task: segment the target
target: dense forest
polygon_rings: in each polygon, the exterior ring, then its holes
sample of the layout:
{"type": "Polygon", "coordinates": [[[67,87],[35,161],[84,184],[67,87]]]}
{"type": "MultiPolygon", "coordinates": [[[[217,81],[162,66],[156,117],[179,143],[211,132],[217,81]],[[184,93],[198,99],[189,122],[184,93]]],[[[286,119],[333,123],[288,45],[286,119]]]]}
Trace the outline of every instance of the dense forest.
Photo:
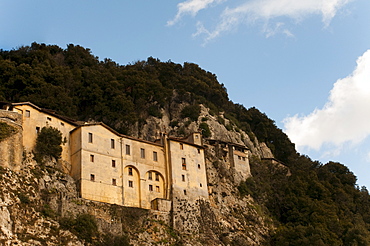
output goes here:
{"type": "Polygon", "coordinates": [[[216,116],[220,112],[225,112],[225,117],[235,124],[235,129],[246,131],[252,140],[255,136],[259,142],[265,142],[276,157],[289,168],[291,176],[272,165],[255,158],[250,161],[253,177],[240,184],[239,189],[240,195],[250,195],[260,204],[266,214],[273,219],[277,229],[265,243],[269,245],[370,245],[370,197],[365,187],[359,188],[356,184],[356,176],[343,164],[331,162],[324,165],[296,152],[294,145],[267,115],[252,107],[247,109],[242,105],[233,103],[229,98],[225,87],[217,81],[216,75],[208,72],[193,63],[176,64],[170,61],[163,62],[151,57],[146,60],[126,65],[120,65],[109,59],[100,60],[92,54],[89,49],[70,44],[65,50],[57,46],[33,43],[27,46],[8,51],[0,50],[0,101],[15,102],[29,101],[41,107],[55,110],[60,114],[79,120],[91,120],[102,121],[111,126],[121,133],[129,134],[129,126],[138,122],[144,122],[149,115],[161,117],[161,108],[168,107],[175,99],[179,102],[187,102],[190,106],[184,109],[184,116],[196,115],[200,104],[205,104],[216,116]]]}

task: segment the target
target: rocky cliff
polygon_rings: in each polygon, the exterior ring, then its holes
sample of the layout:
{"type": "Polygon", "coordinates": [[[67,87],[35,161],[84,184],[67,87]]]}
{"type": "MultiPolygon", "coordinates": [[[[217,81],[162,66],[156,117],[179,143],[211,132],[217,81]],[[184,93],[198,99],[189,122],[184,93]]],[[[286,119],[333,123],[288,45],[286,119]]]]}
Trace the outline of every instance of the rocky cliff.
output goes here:
{"type": "MultiPolygon", "coordinates": [[[[241,196],[238,190],[239,182],[247,176],[238,176],[230,167],[229,161],[221,156],[217,148],[205,140],[207,173],[210,198],[209,202],[199,201],[191,203],[186,200],[177,199],[173,200],[173,209],[170,213],[134,208],[123,207],[90,201],[79,198],[75,181],[64,171],[65,163],[53,159],[45,160],[44,164],[36,163],[31,152],[27,153],[18,171],[15,171],[7,166],[1,167],[0,182],[0,243],[4,245],[138,245],[259,245],[267,238],[273,228],[271,219],[266,215],[258,204],[249,196],[241,196]]],[[[176,126],[171,126],[168,113],[163,109],[162,118],[149,117],[146,123],[141,126],[136,126],[136,134],[147,139],[155,138],[157,133],[164,130],[172,134],[178,134],[181,128],[183,134],[198,130],[201,123],[206,123],[210,130],[209,139],[218,139],[223,141],[244,144],[251,149],[253,156],[257,158],[272,154],[264,144],[259,144],[256,139],[252,142],[249,136],[241,130],[235,131],[235,127],[222,116],[214,116],[209,113],[209,109],[201,106],[201,112],[197,121],[189,122],[189,119],[171,115],[177,122],[176,126]],[[232,130],[225,129],[227,125],[232,125],[232,130]]],[[[172,111],[172,115],[181,113],[181,107],[176,111],[172,111]]]]}

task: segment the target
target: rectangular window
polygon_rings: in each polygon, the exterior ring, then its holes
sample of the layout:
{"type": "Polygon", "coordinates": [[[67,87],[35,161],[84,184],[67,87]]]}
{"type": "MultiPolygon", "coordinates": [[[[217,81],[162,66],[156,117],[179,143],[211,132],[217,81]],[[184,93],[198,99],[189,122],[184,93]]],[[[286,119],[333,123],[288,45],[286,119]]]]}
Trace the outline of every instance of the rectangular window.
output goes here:
{"type": "Polygon", "coordinates": [[[200,152],[201,154],[200,149],[196,149],[198,150],[198,154],[200,154],[200,152]]]}
{"type": "Polygon", "coordinates": [[[53,120],[49,117],[47,117],[47,120],[49,121],[53,120]]]}
{"type": "Polygon", "coordinates": [[[129,176],[133,176],[133,170],[130,166],[128,169],[128,174],[129,176]]]}
{"type": "Polygon", "coordinates": [[[158,161],[158,157],[157,152],[153,151],[153,161],[158,161]]]}
{"type": "Polygon", "coordinates": [[[242,157],[243,161],[245,161],[247,159],[244,157],[242,157]]]}
{"type": "Polygon", "coordinates": [[[90,155],[90,161],[93,162],[94,162],[94,155],[90,155]]]}
{"type": "Polygon", "coordinates": [[[160,192],[160,187],[158,186],[156,186],[156,192],[160,193],[158,192],[160,192]]]}
{"type": "Polygon", "coordinates": [[[183,150],[183,145],[184,144],[180,143],[180,149],[183,150]]]}
{"type": "Polygon", "coordinates": [[[141,148],[140,150],[141,156],[141,158],[145,159],[145,149],[141,148]]]}
{"type": "Polygon", "coordinates": [[[30,112],[31,111],[27,110],[25,112],[25,117],[30,117],[30,112]]]}
{"type": "Polygon", "coordinates": [[[153,185],[149,185],[149,191],[153,191],[153,185]]]}
{"type": "Polygon", "coordinates": [[[185,175],[182,175],[182,181],[185,182],[185,175]]]}
{"type": "Polygon", "coordinates": [[[182,170],[186,170],[186,159],[184,158],[182,158],[182,170]]]}
{"type": "Polygon", "coordinates": [[[112,167],[114,167],[115,169],[116,165],[116,161],[114,160],[112,160],[112,167]]]}
{"type": "Polygon", "coordinates": [[[91,181],[95,181],[95,175],[94,174],[90,174],[90,179],[91,181]]]}
{"type": "Polygon", "coordinates": [[[148,179],[151,180],[152,180],[152,172],[148,172],[148,179]]]}
{"type": "Polygon", "coordinates": [[[126,145],[126,155],[130,155],[130,145],[126,145]]]}
{"type": "Polygon", "coordinates": [[[111,149],[114,149],[115,147],[115,140],[113,139],[111,139],[111,149]]]}
{"type": "Polygon", "coordinates": [[[89,143],[93,143],[93,134],[92,133],[88,133],[88,141],[89,143]]]}
{"type": "Polygon", "coordinates": [[[132,188],[133,188],[133,181],[129,180],[128,182],[128,186],[132,188]]]}
{"type": "Polygon", "coordinates": [[[37,135],[40,131],[40,127],[36,127],[36,133],[37,135]]]}
{"type": "Polygon", "coordinates": [[[64,124],[65,123],[61,122],[61,126],[64,126],[64,124]]]}
{"type": "Polygon", "coordinates": [[[159,174],[157,172],[155,175],[155,180],[158,181],[159,181],[159,174]]]}
{"type": "Polygon", "coordinates": [[[199,163],[198,165],[198,169],[201,169],[201,165],[199,163]]]}
{"type": "Polygon", "coordinates": [[[116,186],[117,184],[116,183],[116,179],[112,179],[112,185],[116,186]]]}

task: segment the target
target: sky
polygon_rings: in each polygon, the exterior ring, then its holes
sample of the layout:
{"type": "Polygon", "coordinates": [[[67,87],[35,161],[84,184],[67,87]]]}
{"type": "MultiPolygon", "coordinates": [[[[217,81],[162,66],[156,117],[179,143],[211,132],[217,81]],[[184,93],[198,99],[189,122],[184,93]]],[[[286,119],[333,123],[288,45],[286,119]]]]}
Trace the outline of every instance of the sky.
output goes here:
{"type": "Polygon", "coordinates": [[[146,59],[151,56],[162,61],[170,60],[177,63],[192,62],[217,75],[218,81],[224,84],[232,101],[243,105],[247,108],[254,107],[267,114],[289,137],[296,145],[299,152],[321,162],[336,161],[346,165],[358,178],[358,185],[370,188],[370,16],[370,1],[366,0],[190,0],[135,1],[115,0],[102,1],[70,0],[59,1],[40,0],[0,0],[0,49],[9,50],[35,42],[58,45],[65,49],[69,43],[92,49],[92,53],[100,59],[109,58],[123,65],[146,59]]]}

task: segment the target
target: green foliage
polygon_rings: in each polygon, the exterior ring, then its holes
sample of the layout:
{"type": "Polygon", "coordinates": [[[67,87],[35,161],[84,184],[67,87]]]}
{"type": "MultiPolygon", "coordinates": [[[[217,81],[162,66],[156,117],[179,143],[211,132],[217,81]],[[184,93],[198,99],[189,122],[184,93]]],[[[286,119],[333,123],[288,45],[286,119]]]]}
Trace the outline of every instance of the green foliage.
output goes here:
{"type": "Polygon", "coordinates": [[[22,192],[19,192],[18,194],[18,198],[19,198],[21,203],[25,204],[29,204],[31,202],[28,196],[22,192]]]}
{"type": "Polygon", "coordinates": [[[202,123],[199,124],[199,128],[201,129],[201,134],[202,132],[203,137],[207,138],[211,137],[211,132],[207,123],[202,122],[202,123]]]}
{"type": "Polygon", "coordinates": [[[91,243],[94,237],[95,239],[98,235],[98,229],[95,217],[89,214],[80,214],[74,219],[69,217],[65,217],[61,218],[59,222],[62,228],[66,230],[69,230],[77,234],[79,238],[91,243]]]}
{"type": "Polygon", "coordinates": [[[43,127],[37,137],[36,142],[35,150],[36,152],[36,158],[41,161],[44,156],[51,156],[57,159],[60,158],[62,151],[62,146],[61,148],[62,140],[62,134],[58,129],[51,127],[43,127]]]}
{"type": "Polygon", "coordinates": [[[116,236],[115,236],[111,234],[105,234],[103,237],[103,242],[97,245],[102,246],[130,246],[129,240],[127,236],[128,235],[116,236]]]}
{"type": "Polygon", "coordinates": [[[287,176],[286,168],[266,161],[251,160],[252,177],[238,187],[241,194],[249,194],[267,209],[274,218],[279,227],[278,231],[274,234],[269,243],[273,245],[294,245],[366,245],[370,238],[369,222],[370,214],[370,198],[366,189],[358,190],[355,183],[357,178],[343,164],[330,162],[325,165],[311,161],[307,156],[298,156],[289,160],[291,176],[287,176]]]}
{"type": "Polygon", "coordinates": [[[191,105],[185,106],[181,112],[182,119],[183,118],[189,118],[193,121],[197,121],[200,113],[200,106],[197,104],[193,104],[195,105],[191,105]]]}
{"type": "Polygon", "coordinates": [[[172,121],[171,121],[169,125],[171,126],[169,127],[177,127],[178,125],[178,121],[176,120],[172,121]]]}
{"type": "Polygon", "coordinates": [[[148,110],[148,114],[155,117],[160,118],[162,117],[162,112],[161,114],[160,110],[157,105],[152,105],[150,106],[149,106],[148,110]]]}
{"type": "Polygon", "coordinates": [[[0,122],[0,142],[6,138],[10,136],[15,133],[16,133],[16,129],[13,127],[3,122],[0,122]]]}

